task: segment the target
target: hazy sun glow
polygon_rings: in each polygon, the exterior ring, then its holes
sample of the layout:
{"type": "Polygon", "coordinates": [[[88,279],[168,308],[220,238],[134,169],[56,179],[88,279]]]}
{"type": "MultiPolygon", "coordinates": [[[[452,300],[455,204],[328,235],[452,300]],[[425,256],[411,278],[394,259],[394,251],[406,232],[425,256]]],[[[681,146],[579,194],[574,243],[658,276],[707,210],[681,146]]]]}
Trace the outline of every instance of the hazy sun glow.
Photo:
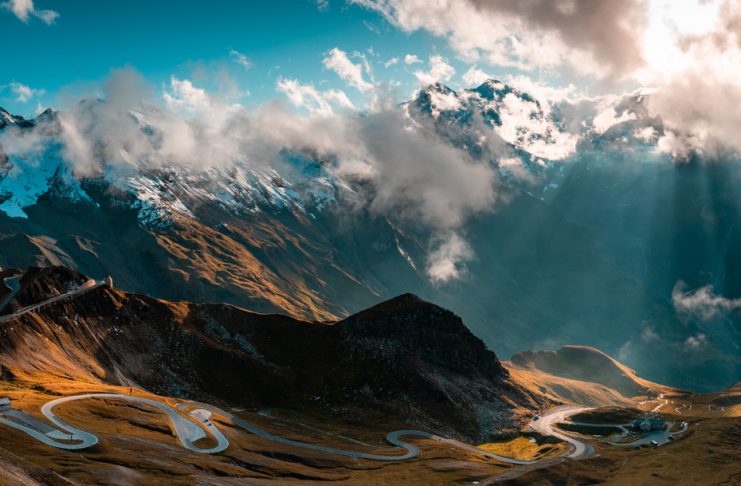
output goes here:
{"type": "Polygon", "coordinates": [[[667,78],[688,68],[694,61],[692,57],[687,55],[686,49],[682,49],[681,40],[710,33],[718,27],[720,20],[720,6],[718,2],[714,2],[699,0],[651,0],[649,8],[649,23],[645,31],[642,41],[642,47],[646,68],[639,73],[639,80],[646,82],[651,82],[658,78],[667,78]]]}

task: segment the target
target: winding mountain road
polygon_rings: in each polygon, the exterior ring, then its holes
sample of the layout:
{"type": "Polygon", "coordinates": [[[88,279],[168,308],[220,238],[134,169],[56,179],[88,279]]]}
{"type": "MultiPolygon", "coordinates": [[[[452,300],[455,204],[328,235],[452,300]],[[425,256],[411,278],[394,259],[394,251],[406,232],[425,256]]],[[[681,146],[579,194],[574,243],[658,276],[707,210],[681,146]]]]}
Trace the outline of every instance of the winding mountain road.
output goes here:
{"type": "MultiPolygon", "coordinates": [[[[385,438],[394,448],[386,454],[341,449],[308,443],[277,436],[215,406],[198,402],[184,402],[173,407],[152,399],[113,393],[91,393],[64,397],[50,401],[41,407],[41,412],[56,428],[38,422],[34,427],[32,421],[14,421],[0,415],[0,422],[23,432],[55,448],[70,450],[85,449],[98,443],[98,436],[67,423],[56,415],[53,410],[58,405],[76,400],[101,399],[122,400],[139,403],[166,413],[174,434],[184,448],[198,453],[211,454],[221,452],[229,447],[229,441],[210,419],[215,414],[252,433],[269,441],[290,446],[358,459],[382,461],[403,461],[420,455],[419,447],[401,438],[413,436],[434,440],[457,448],[481,454],[482,456],[517,465],[530,465],[540,461],[518,459],[495,454],[458,441],[422,431],[405,429],[391,432],[385,438]],[[216,442],[216,446],[209,448],[198,447],[194,443],[210,435],[216,442]],[[404,453],[398,453],[398,449],[403,449],[404,453]]],[[[581,457],[589,452],[590,446],[553,430],[551,424],[586,409],[579,407],[572,407],[558,410],[544,416],[535,428],[545,434],[558,436],[574,446],[567,457],[581,457]]]]}
{"type": "MultiPolygon", "coordinates": [[[[192,443],[207,436],[203,428],[192,421],[185,418],[172,408],[165,404],[151,399],[140,397],[119,394],[101,393],[92,394],[75,395],[57,399],[47,403],[41,409],[42,414],[51,422],[60,429],[67,432],[71,439],[81,441],[73,448],[78,449],[89,447],[97,443],[99,439],[92,434],[68,424],[54,414],[53,408],[62,403],[85,399],[115,399],[136,402],[158,409],[166,414],[174,429],[174,433],[184,448],[197,452],[209,454],[224,451],[230,444],[220,431],[209,422],[209,416],[199,409],[189,413],[190,417],[204,425],[217,441],[217,445],[213,448],[205,449],[196,446],[192,443]]],[[[48,445],[57,446],[57,442],[48,445]]]]}
{"type": "MultiPolygon", "coordinates": [[[[152,399],[112,393],[93,393],[63,397],[46,403],[41,410],[42,414],[58,428],[54,429],[19,411],[5,416],[0,412],[0,423],[21,431],[52,447],[68,450],[76,450],[88,448],[98,443],[98,436],[64,422],[52,411],[57,405],[72,401],[88,399],[117,399],[137,402],[158,409],[166,414],[173,428],[173,432],[183,447],[199,453],[210,454],[221,452],[229,447],[229,441],[210,420],[212,414],[219,415],[247,431],[276,443],[359,459],[383,461],[403,461],[419,455],[419,448],[415,445],[405,441],[401,437],[415,436],[433,440],[504,462],[520,465],[532,464],[536,462],[498,455],[454,440],[418,430],[397,430],[388,434],[386,440],[396,448],[405,450],[404,454],[378,454],[340,449],[302,442],[277,436],[216,407],[196,402],[180,403],[174,408],[152,399]],[[195,442],[206,437],[208,432],[217,441],[216,446],[206,449],[195,446],[195,442]],[[187,413],[186,417],[177,412],[187,413]],[[13,417],[21,419],[14,422],[13,417]]],[[[81,294],[105,285],[105,281],[88,280],[80,288],[21,309],[12,314],[0,316],[0,322],[6,322],[43,307],[81,294]]],[[[0,310],[13,299],[18,290],[17,277],[12,277],[5,280],[13,292],[0,304],[0,310]]]]}
{"type": "MultiPolygon", "coordinates": [[[[0,322],[5,322],[16,318],[30,312],[35,311],[42,307],[85,293],[100,287],[106,285],[106,281],[96,281],[91,279],[85,282],[81,287],[77,289],[29,306],[20,309],[12,314],[0,316],[0,322]]],[[[10,302],[9,299],[3,306],[10,302]]],[[[12,294],[11,299],[16,295],[12,294]]],[[[18,292],[16,288],[14,292],[18,292]]]]}
{"type": "Polygon", "coordinates": [[[565,434],[554,429],[553,424],[564,421],[571,416],[590,409],[586,407],[566,406],[564,407],[559,407],[543,415],[537,420],[531,422],[530,427],[534,430],[544,435],[548,435],[556,437],[570,444],[570,450],[566,457],[575,458],[589,456],[594,454],[594,450],[592,446],[573,437],[565,434]]]}

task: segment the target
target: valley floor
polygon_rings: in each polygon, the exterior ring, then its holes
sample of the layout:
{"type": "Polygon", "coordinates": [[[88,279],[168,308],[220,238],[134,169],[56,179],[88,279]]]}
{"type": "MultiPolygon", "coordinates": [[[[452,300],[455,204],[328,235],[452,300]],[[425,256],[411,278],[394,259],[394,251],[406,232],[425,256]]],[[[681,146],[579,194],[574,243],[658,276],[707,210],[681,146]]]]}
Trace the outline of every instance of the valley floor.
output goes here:
{"type": "Polygon", "coordinates": [[[113,484],[421,484],[741,484],[741,389],[737,385],[719,393],[700,395],[647,381],[603,352],[585,346],[565,346],[558,351],[523,352],[504,365],[451,313],[407,294],[337,323],[316,323],[253,313],[229,306],[170,303],[116,290],[63,268],[31,269],[21,280],[21,290],[0,331],[0,401],[0,485],[113,484]],[[629,446],[610,445],[603,436],[566,432],[556,423],[570,420],[600,426],[621,425],[643,414],[660,414],[668,423],[688,424],[665,432],[666,440],[652,446],[649,434],[629,446]],[[479,438],[484,444],[467,445],[441,436],[479,438]],[[472,423],[485,434],[464,434],[472,423]],[[222,387],[212,386],[225,372],[229,374],[222,387]],[[173,397],[200,397],[207,405],[173,397]],[[368,388],[360,398],[344,393],[368,388]],[[288,390],[291,396],[281,397],[273,392],[288,390]],[[393,392],[384,391],[402,376],[393,392]],[[409,348],[419,352],[409,360],[409,348]],[[332,380],[322,380],[332,369],[332,380]]]}
{"type": "MultiPolygon", "coordinates": [[[[295,446],[247,433],[233,422],[215,413],[210,419],[229,441],[229,447],[216,454],[203,454],[183,448],[164,413],[145,404],[105,397],[61,403],[54,409],[59,419],[99,436],[98,444],[84,450],[68,451],[53,448],[8,427],[0,427],[0,484],[68,484],[68,480],[81,484],[143,484],[165,480],[170,484],[193,484],[208,480],[208,484],[238,484],[247,480],[252,484],[322,483],[359,484],[566,484],[732,484],[741,478],[737,455],[741,442],[741,422],[736,404],[722,416],[697,415],[685,418],[690,428],[686,436],[662,447],[614,447],[592,437],[568,434],[595,449],[594,457],[566,459],[567,445],[546,441],[541,444],[521,438],[480,447],[491,452],[537,461],[529,465],[515,465],[436,439],[413,437],[405,438],[420,454],[401,461],[377,461],[359,457],[349,457],[295,446]]],[[[286,410],[247,410],[226,408],[231,413],[278,437],[337,449],[389,455],[389,445],[384,443],[384,431],[406,427],[395,421],[354,422],[324,421],[322,416],[301,416],[286,410]]],[[[45,418],[40,412],[44,403],[66,396],[99,392],[116,393],[159,401],[175,408],[178,401],[131,388],[98,386],[61,381],[33,386],[15,382],[0,382],[0,395],[10,398],[13,408],[23,410],[42,422],[45,418]]],[[[216,443],[212,436],[194,440],[198,448],[215,447],[216,443]]],[[[701,396],[684,399],[699,411],[707,397],[701,396]]],[[[557,413],[553,417],[548,423],[565,418],[557,413]]]]}
{"type": "MultiPolygon", "coordinates": [[[[326,481],[363,484],[370,482],[402,482],[406,484],[443,484],[472,482],[498,474],[513,466],[487,454],[431,438],[408,437],[404,439],[421,453],[406,460],[382,462],[361,457],[348,457],[309,448],[298,449],[290,444],[247,433],[231,421],[215,414],[211,419],[227,438],[231,446],[217,454],[203,454],[183,448],[172,431],[167,416],[154,408],[132,401],[123,401],[112,397],[68,402],[58,406],[54,412],[63,421],[99,436],[98,443],[86,449],[69,451],[53,448],[9,427],[0,426],[0,462],[5,466],[0,474],[0,484],[12,484],[22,473],[42,484],[64,483],[66,479],[86,484],[107,483],[111,481],[137,483],[168,479],[169,484],[190,484],[207,478],[219,485],[249,479],[251,484],[326,481]]],[[[403,424],[385,423],[365,425],[323,422],[322,417],[298,416],[279,411],[231,411],[275,436],[335,449],[357,451],[386,455],[393,451],[384,441],[384,430],[403,424]]],[[[2,395],[11,399],[14,408],[23,410],[42,422],[45,417],[39,412],[43,404],[61,396],[102,391],[124,394],[132,392],[129,388],[111,387],[102,390],[98,387],[62,382],[30,388],[9,383],[2,383],[2,395]]],[[[155,396],[140,390],[133,390],[134,396],[157,400],[175,406],[175,400],[155,396]]],[[[215,447],[215,441],[210,437],[194,441],[199,448],[215,447]]],[[[545,455],[559,453],[561,449],[545,446],[545,455]]]]}

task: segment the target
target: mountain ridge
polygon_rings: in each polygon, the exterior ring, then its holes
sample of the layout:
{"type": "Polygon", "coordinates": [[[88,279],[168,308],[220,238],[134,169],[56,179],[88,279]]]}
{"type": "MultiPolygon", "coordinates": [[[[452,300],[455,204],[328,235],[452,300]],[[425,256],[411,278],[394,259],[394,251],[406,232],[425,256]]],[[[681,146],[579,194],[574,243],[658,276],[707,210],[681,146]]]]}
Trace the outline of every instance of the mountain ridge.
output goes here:
{"type": "MultiPolygon", "coordinates": [[[[461,320],[449,311],[408,295],[383,303],[369,311],[333,323],[298,321],[287,316],[253,313],[239,308],[217,304],[172,303],[103,287],[16,319],[0,331],[2,373],[30,383],[65,380],[122,386],[139,386],[164,395],[226,401],[243,405],[316,408],[341,417],[357,409],[377,413],[401,413],[409,420],[456,436],[482,438],[496,430],[516,428],[526,419],[522,406],[534,407],[539,398],[513,383],[493,352],[465,328],[461,320]]],[[[22,277],[12,310],[68,291],[88,280],[84,275],[61,267],[29,268],[22,277]]]]}
{"type": "MultiPolygon", "coordinates": [[[[656,147],[664,126],[647,111],[648,97],[639,94],[573,104],[531,94],[490,80],[474,89],[455,91],[438,84],[426,87],[403,108],[410,123],[419,126],[423,136],[464,150],[475,164],[489,164],[502,178],[497,190],[503,201],[496,209],[471,215],[461,230],[476,260],[461,267],[460,279],[440,285],[431,281],[426,269],[440,236],[435,230],[398,214],[381,214],[362,205],[365,186],[339,185],[330,161],[309,150],[287,153],[278,173],[249,170],[202,172],[175,167],[141,167],[115,183],[104,175],[78,180],[51,143],[37,164],[13,155],[0,168],[0,266],[63,264],[89,274],[111,274],[122,288],[171,300],[222,301],[263,312],[287,312],[299,319],[337,320],[408,290],[455,311],[488,346],[504,356],[526,348],[578,342],[624,356],[627,363],[654,381],[709,391],[737,381],[739,334],[732,314],[712,326],[694,317],[689,322],[672,307],[672,290],[679,280],[696,289],[712,283],[731,298],[741,295],[741,281],[724,267],[740,260],[739,249],[741,215],[729,202],[741,175],[731,162],[676,164],[656,147]],[[529,146],[550,150],[570,145],[576,135],[575,153],[560,161],[528,153],[529,146]],[[687,345],[703,335],[709,345],[701,350],[687,345]],[[707,220],[707,208],[718,208],[718,219],[707,220]],[[654,334],[668,343],[658,347],[647,338],[654,334]],[[709,195],[705,179],[718,189],[709,195]]],[[[17,136],[16,130],[5,130],[0,138],[17,136]]]]}

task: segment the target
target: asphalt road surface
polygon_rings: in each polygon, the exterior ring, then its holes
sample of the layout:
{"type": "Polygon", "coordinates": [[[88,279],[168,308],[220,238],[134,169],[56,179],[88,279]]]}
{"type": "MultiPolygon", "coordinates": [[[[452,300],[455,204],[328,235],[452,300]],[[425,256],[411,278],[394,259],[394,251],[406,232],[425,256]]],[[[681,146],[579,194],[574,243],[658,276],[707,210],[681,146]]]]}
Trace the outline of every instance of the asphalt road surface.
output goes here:
{"type": "Polygon", "coordinates": [[[28,306],[21,309],[12,314],[0,316],[0,322],[8,321],[30,312],[35,311],[42,307],[67,299],[84,293],[105,285],[105,281],[97,282],[93,280],[89,280],[78,289],[66,293],[46,300],[39,303],[28,306]]]}
{"type": "Polygon", "coordinates": [[[539,419],[531,422],[530,427],[541,434],[554,436],[570,444],[570,450],[566,457],[573,458],[577,458],[589,456],[594,454],[594,450],[592,446],[586,443],[555,429],[553,425],[559,422],[563,422],[571,416],[590,409],[585,407],[566,406],[557,408],[545,414],[541,415],[539,419]]]}
{"type": "MultiPolygon", "coordinates": [[[[175,435],[183,447],[198,453],[211,454],[221,452],[229,447],[229,441],[211,421],[212,415],[217,415],[252,433],[270,441],[291,446],[359,459],[365,459],[381,461],[401,461],[413,458],[419,455],[419,447],[401,438],[414,436],[434,440],[448,445],[480,454],[485,457],[517,465],[526,465],[538,462],[518,459],[494,454],[461,442],[419,430],[399,430],[389,433],[385,439],[395,448],[388,449],[388,453],[373,453],[335,448],[289,439],[275,435],[219,408],[206,404],[195,402],[180,403],[173,408],[161,402],[147,398],[111,393],[91,393],[58,398],[43,405],[41,412],[55,427],[39,427],[20,420],[12,420],[13,414],[0,415],[0,422],[23,432],[50,446],[60,449],[75,450],[88,448],[98,443],[98,437],[91,433],[69,424],[57,416],[53,410],[58,405],[72,401],[91,399],[110,399],[132,401],[157,409],[166,414],[172,426],[175,435]],[[209,435],[216,441],[216,446],[209,448],[202,448],[193,444],[209,435]]],[[[570,453],[569,457],[576,457],[583,453],[584,445],[577,446],[577,454],[570,453]]],[[[560,417],[565,417],[564,412],[556,417],[546,419],[547,423],[560,417]]],[[[16,418],[22,412],[14,410],[16,418]]],[[[569,442],[578,442],[568,437],[569,442]]]]}

